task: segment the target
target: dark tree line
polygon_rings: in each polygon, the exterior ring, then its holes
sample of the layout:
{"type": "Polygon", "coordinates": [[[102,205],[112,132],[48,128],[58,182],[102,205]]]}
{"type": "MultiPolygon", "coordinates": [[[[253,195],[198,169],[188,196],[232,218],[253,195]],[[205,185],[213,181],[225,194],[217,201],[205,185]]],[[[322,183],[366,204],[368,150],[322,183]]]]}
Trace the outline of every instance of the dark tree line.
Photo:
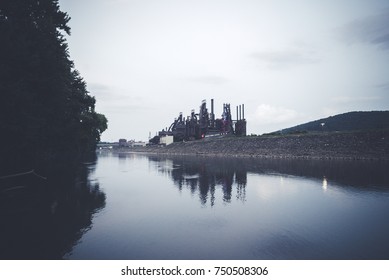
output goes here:
{"type": "Polygon", "coordinates": [[[308,132],[320,132],[327,131],[325,132],[346,131],[358,131],[381,130],[385,130],[389,129],[389,111],[371,111],[361,112],[355,111],[357,112],[350,112],[336,115],[326,118],[310,122],[293,127],[289,128],[283,130],[283,133],[308,132]]]}
{"type": "Polygon", "coordinates": [[[65,36],[70,34],[70,28],[68,24],[70,18],[68,14],[60,10],[58,0],[0,0],[0,165],[1,171],[14,170],[24,168],[34,168],[60,162],[78,161],[88,152],[94,150],[102,132],[107,128],[107,120],[104,115],[95,112],[95,98],[87,93],[86,83],[74,67],[74,63],[70,58],[65,36]]]}

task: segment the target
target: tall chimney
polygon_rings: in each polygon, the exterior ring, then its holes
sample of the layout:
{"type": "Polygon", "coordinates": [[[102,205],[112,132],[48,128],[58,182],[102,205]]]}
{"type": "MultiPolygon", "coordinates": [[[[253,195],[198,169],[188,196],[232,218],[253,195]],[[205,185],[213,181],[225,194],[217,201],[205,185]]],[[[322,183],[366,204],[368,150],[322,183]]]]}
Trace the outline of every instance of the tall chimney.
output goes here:
{"type": "Polygon", "coordinates": [[[214,99],[211,99],[211,127],[214,127],[215,116],[214,113],[214,99]]]}
{"type": "Polygon", "coordinates": [[[243,121],[245,119],[244,114],[244,104],[242,104],[242,113],[243,121]]]}

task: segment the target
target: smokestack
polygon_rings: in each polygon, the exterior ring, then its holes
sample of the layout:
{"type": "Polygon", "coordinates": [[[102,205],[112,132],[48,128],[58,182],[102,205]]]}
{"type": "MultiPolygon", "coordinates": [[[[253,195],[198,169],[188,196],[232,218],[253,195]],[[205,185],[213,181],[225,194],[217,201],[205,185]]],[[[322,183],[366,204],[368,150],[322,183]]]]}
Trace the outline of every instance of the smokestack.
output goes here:
{"type": "Polygon", "coordinates": [[[245,119],[244,114],[244,104],[242,104],[242,111],[243,121],[245,119]]]}
{"type": "Polygon", "coordinates": [[[214,113],[214,99],[211,99],[211,126],[214,127],[214,122],[215,118],[214,113]]]}
{"type": "Polygon", "coordinates": [[[241,105],[239,105],[239,120],[241,120],[241,105]]]}
{"type": "Polygon", "coordinates": [[[238,120],[238,106],[236,106],[236,120],[238,120]]]}

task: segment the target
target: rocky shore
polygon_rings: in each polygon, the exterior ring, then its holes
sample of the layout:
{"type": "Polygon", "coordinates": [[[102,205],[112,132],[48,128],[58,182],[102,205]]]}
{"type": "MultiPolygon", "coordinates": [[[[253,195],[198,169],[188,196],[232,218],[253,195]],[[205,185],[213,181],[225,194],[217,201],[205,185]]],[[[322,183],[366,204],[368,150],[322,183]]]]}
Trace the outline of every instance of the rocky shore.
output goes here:
{"type": "Polygon", "coordinates": [[[389,160],[389,130],[378,130],[380,131],[356,132],[317,133],[313,133],[290,135],[278,135],[239,137],[213,137],[195,141],[175,143],[167,146],[151,146],[139,148],[133,148],[128,151],[137,152],[158,154],[181,155],[223,156],[240,157],[267,158],[299,158],[316,159],[385,160],[389,160]]]}

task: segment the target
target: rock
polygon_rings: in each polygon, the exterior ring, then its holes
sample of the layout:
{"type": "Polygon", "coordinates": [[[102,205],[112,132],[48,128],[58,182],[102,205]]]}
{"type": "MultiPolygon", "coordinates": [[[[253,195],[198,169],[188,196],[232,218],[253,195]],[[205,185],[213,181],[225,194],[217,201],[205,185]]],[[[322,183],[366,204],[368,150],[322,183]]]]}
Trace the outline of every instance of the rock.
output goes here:
{"type": "Polygon", "coordinates": [[[164,147],[152,146],[132,149],[133,152],[184,155],[217,156],[252,157],[277,158],[306,158],[329,159],[358,159],[389,160],[389,131],[385,130],[378,131],[323,133],[311,134],[291,135],[236,137],[227,137],[214,139],[210,138],[194,141],[175,143],[164,147]]]}

